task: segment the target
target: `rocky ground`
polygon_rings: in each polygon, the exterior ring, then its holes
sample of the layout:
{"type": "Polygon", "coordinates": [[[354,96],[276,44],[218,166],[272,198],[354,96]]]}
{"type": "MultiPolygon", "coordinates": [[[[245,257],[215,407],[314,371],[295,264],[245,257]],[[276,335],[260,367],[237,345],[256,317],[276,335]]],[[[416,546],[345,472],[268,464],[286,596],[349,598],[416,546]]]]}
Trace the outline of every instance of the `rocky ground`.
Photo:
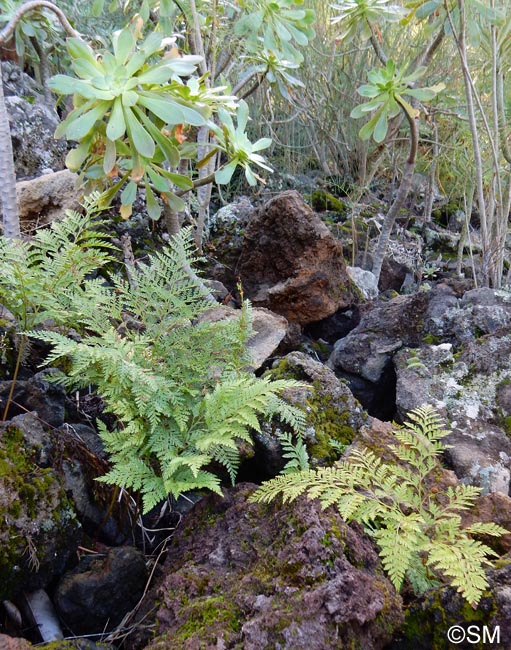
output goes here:
{"type": "MultiPolygon", "coordinates": [[[[12,388],[12,358],[0,356],[0,410],[12,403],[0,430],[0,645],[17,649],[52,639],[51,648],[97,648],[124,646],[134,650],[167,648],[176,650],[342,648],[376,649],[451,648],[445,632],[453,625],[501,626],[500,647],[510,648],[511,631],[511,534],[500,539],[496,547],[501,557],[489,574],[489,587],[477,609],[470,608],[453,589],[438,586],[417,599],[407,589],[400,596],[385,576],[374,544],[359,525],[346,525],[333,508],[322,511],[317,502],[300,499],[290,504],[255,505],[246,500],[260,481],[275,476],[285,464],[275,422],[265,423],[240,469],[238,486],[225,489],[224,498],[194,494],[140,518],[135,500],[93,480],[109,467],[94,425],[96,417],[105,417],[98,395],[67,395],[36,367],[41,354],[36,345],[25,359],[17,384],[12,388]]],[[[306,384],[287,397],[307,409],[307,448],[315,467],[335,462],[351,444],[386,449],[391,421],[425,402],[435,406],[451,427],[441,485],[468,483],[482,487],[473,520],[494,521],[511,531],[511,334],[511,292],[475,288],[469,264],[461,259],[462,276],[456,273],[460,229],[459,216],[439,199],[435,220],[418,230],[413,205],[400,222],[378,288],[369,270],[371,242],[377,234],[383,207],[380,199],[352,207],[309,178],[310,187],[277,192],[265,204],[254,206],[246,196],[218,210],[211,220],[205,272],[220,303],[208,318],[232,318],[238,300],[237,279],[256,309],[250,349],[254,371],[299,379],[306,384]]],[[[27,207],[27,223],[46,223],[77,199],[67,172],[60,172],[62,151],[18,153],[18,173],[28,179],[35,211],[27,207]]],[[[121,228],[134,234],[146,232],[143,215],[137,214],[121,228]]],[[[6,311],[0,312],[0,334],[9,340],[15,325],[6,311]]],[[[11,115],[19,122],[17,101],[12,100],[11,115]]],[[[484,647],[463,642],[459,648],[484,647]]],[[[20,197],[26,196],[26,185],[20,184],[20,197]]]]}

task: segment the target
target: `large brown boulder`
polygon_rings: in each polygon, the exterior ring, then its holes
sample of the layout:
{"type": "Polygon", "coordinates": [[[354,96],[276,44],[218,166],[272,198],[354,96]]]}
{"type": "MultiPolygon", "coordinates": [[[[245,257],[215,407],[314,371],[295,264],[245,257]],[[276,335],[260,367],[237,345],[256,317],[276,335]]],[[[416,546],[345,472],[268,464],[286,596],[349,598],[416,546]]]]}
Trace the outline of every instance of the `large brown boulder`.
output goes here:
{"type": "Polygon", "coordinates": [[[255,306],[263,306],[286,317],[290,322],[302,325],[323,319],[340,309],[356,303],[360,298],[347,273],[341,244],[332,235],[327,227],[295,191],[286,191],[273,198],[253,213],[246,229],[239,267],[239,272],[245,292],[255,306]]]}
{"type": "Polygon", "coordinates": [[[269,505],[248,503],[247,498],[256,486],[243,484],[225,492],[224,500],[214,494],[201,501],[185,519],[175,534],[164,569],[165,577],[159,593],[156,635],[146,650],[205,650],[226,649],[265,650],[272,647],[287,650],[340,650],[344,649],[375,650],[384,648],[402,621],[401,599],[382,572],[380,563],[370,539],[357,525],[347,526],[333,508],[323,512],[318,502],[302,498],[284,506],[277,502],[269,505]]]}

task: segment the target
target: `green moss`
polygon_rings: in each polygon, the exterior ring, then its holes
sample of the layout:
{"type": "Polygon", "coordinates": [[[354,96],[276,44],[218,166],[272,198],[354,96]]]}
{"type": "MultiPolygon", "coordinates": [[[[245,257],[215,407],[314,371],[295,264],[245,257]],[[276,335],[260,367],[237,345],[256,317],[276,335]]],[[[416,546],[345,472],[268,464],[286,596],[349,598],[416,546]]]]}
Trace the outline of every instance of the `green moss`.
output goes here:
{"type": "Polygon", "coordinates": [[[332,446],[332,442],[345,446],[351,444],[356,432],[350,424],[351,415],[348,409],[341,410],[338,404],[334,403],[332,396],[322,391],[319,382],[313,382],[313,395],[307,400],[308,410],[308,424],[314,428],[316,443],[309,446],[309,452],[311,457],[319,461],[333,462],[339,458],[338,445],[332,446]]]}
{"type": "Polygon", "coordinates": [[[211,642],[216,642],[217,637],[216,630],[220,629],[224,632],[235,634],[239,633],[241,629],[241,613],[232,603],[227,603],[222,596],[212,596],[199,600],[195,600],[187,609],[187,620],[172,636],[173,647],[180,647],[188,639],[194,636],[201,645],[195,647],[206,648],[211,647],[211,642]]]}
{"type": "Polygon", "coordinates": [[[458,211],[464,207],[457,201],[450,201],[442,206],[432,211],[432,218],[434,222],[438,224],[443,226],[447,225],[450,216],[454,215],[458,211]]]}
{"type": "MultiPolygon", "coordinates": [[[[351,414],[347,404],[344,410],[334,400],[332,396],[324,391],[319,381],[313,381],[312,386],[312,394],[307,400],[307,426],[314,429],[315,443],[307,443],[307,447],[310,457],[321,463],[335,462],[340,457],[339,446],[347,446],[353,441],[356,432],[350,424],[351,414]]],[[[299,369],[283,359],[271,370],[272,377],[276,379],[292,378],[298,380],[303,380],[304,378],[299,369]]]]}
{"type": "Polygon", "coordinates": [[[65,528],[76,518],[73,509],[63,490],[59,485],[52,469],[38,467],[33,456],[35,451],[26,448],[21,430],[13,425],[2,430],[0,452],[0,488],[4,494],[3,504],[0,508],[0,520],[6,524],[0,545],[0,598],[10,598],[13,591],[21,585],[24,577],[37,567],[46,555],[46,533],[65,528]],[[38,525],[30,535],[26,529],[26,522],[31,520],[38,521],[38,525]],[[21,520],[19,534],[8,535],[7,531],[17,529],[17,519],[21,520]],[[41,520],[41,513],[46,511],[50,514],[47,520],[41,520]],[[17,566],[17,570],[13,571],[13,566],[17,566]]]}
{"type": "Polygon", "coordinates": [[[422,340],[425,344],[432,345],[437,345],[441,343],[442,341],[442,337],[438,336],[429,333],[425,335],[424,335],[422,339],[422,340]]]}
{"type": "Polygon", "coordinates": [[[502,417],[500,424],[503,429],[507,435],[511,437],[511,416],[507,416],[503,418],[502,417]]]}
{"type": "MultiPolygon", "coordinates": [[[[439,589],[427,597],[426,606],[410,606],[405,613],[405,621],[402,631],[403,637],[413,646],[414,642],[420,641],[423,648],[427,641],[432,650],[447,650],[451,647],[445,632],[453,625],[467,626],[477,624],[481,626],[488,624],[497,612],[497,605],[492,595],[487,592],[483,597],[478,607],[474,609],[458,595],[447,595],[445,601],[448,605],[446,609],[444,605],[445,589],[439,589]]],[[[484,650],[483,642],[470,646],[476,650],[484,650]]]]}
{"type": "Polygon", "coordinates": [[[319,212],[326,211],[330,211],[344,214],[347,212],[348,208],[345,202],[337,198],[332,194],[322,189],[318,189],[311,194],[310,198],[313,209],[319,212]]]}

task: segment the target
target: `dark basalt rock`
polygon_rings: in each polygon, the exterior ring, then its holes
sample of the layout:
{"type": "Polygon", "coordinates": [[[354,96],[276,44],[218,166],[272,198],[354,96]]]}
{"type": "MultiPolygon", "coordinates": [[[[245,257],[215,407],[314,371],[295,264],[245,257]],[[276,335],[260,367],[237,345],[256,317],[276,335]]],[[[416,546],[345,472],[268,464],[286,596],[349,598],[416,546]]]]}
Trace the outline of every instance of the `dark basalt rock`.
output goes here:
{"type": "Polygon", "coordinates": [[[54,462],[54,448],[49,436],[36,418],[26,413],[0,425],[0,599],[10,599],[22,590],[29,591],[48,586],[55,577],[62,574],[81,540],[81,531],[71,502],[66,495],[60,478],[52,466],[54,462]]]}
{"type": "MultiPolygon", "coordinates": [[[[66,394],[64,388],[47,380],[53,371],[49,370],[43,370],[27,380],[16,380],[9,408],[8,417],[13,417],[27,412],[35,412],[42,422],[55,427],[60,427],[64,423],[66,394]]],[[[0,408],[3,412],[10,393],[12,381],[0,381],[0,408]]]]}
{"type": "Polygon", "coordinates": [[[78,567],[67,573],[61,580],[56,591],[55,600],[56,609],[63,623],[76,635],[98,633],[111,630],[119,624],[126,613],[130,611],[139,601],[143,593],[147,579],[147,571],[143,553],[132,547],[110,548],[105,555],[87,556],[82,559],[78,567]]]}

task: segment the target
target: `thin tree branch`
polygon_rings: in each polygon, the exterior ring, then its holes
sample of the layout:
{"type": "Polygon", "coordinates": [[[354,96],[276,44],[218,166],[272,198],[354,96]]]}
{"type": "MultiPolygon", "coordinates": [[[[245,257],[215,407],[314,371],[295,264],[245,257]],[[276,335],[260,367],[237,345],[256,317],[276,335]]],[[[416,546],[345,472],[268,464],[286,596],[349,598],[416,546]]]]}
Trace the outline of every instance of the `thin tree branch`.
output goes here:
{"type": "Polygon", "coordinates": [[[62,10],[52,3],[47,0],[32,0],[19,7],[13,15],[9,22],[0,33],[0,45],[8,42],[13,35],[18,24],[26,13],[41,8],[46,8],[55,13],[62,27],[67,34],[72,37],[81,38],[81,36],[71,25],[62,10]]]}

